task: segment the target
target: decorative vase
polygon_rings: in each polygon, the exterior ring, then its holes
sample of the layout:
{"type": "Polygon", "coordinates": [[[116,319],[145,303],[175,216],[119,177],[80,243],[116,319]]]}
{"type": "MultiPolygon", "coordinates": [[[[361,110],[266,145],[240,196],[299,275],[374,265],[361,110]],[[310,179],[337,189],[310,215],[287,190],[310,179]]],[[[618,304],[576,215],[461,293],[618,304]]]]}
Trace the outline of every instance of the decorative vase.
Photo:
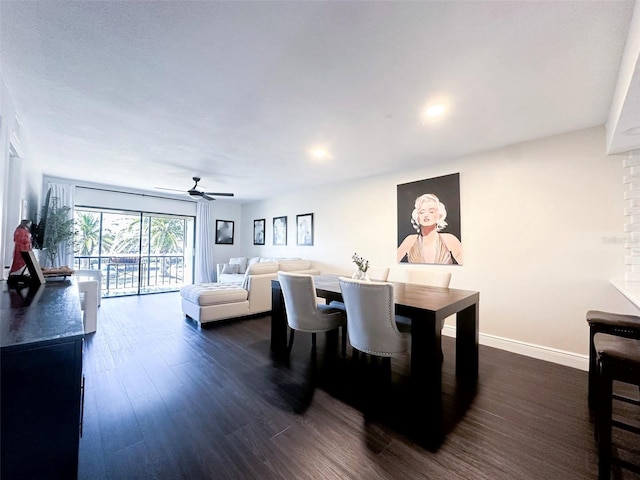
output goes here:
{"type": "Polygon", "coordinates": [[[363,271],[359,269],[358,269],[353,273],[352,278],[353,279],[361,280],[370,281],[369,277],[366,272],[363,271]]]}

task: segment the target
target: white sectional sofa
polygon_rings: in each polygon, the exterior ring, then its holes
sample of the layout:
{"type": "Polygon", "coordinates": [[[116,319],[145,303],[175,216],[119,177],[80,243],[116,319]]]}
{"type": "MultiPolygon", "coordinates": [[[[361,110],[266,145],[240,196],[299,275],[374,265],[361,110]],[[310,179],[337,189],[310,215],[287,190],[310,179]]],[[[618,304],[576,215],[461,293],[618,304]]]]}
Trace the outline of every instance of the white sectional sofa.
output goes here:
{"type": "Polygon", "coordinates": [[[185,315],[201,323],[264,313],[271,311],[271,281],[277,278],[277,271],[284,271],[316,275],[320,274],[320,270],[313,268],[311,261],[302,259],[278,259],[254,257],[255,258],[238,257],[231,260],[229,264],[221,264],[217,266],[218,282],[201,284],[188,285],[181,288],[182,309],[185,315]],[[225,269],[224,265],[238,265],[240,266],[225,269]]]}

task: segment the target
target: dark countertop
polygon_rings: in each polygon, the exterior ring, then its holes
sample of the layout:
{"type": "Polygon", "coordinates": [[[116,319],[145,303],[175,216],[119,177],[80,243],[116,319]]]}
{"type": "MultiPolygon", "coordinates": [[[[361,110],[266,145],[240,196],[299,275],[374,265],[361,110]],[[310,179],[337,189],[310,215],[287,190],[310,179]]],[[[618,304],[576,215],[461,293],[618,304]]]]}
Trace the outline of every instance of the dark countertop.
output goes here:
{"type": "Polygon", "coordinates": [[[78,289],[74,277],[58,281],[50,281],[37,287],[18,289],[8,286],[6,281],[1,281],[0,304],[0,346],[3,352],[27,345],[36,346],[72,340],[84,336],[84,329],[78,289]]]}

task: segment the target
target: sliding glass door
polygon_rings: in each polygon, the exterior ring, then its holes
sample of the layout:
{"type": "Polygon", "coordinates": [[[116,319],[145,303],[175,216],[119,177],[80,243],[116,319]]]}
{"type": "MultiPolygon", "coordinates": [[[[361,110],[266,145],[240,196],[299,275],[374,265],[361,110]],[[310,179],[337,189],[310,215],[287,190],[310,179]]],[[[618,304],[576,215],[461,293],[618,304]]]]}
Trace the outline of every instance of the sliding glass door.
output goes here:
{"type": "Polygon", "coordinates": [[[75,269],[93,268],[103,270],[103,297],[113,296],[152,293],[177,290],[186,282],[191,283],[193,274],[194,228],[194,218],[181,216],[75,207],[75,269]]]}

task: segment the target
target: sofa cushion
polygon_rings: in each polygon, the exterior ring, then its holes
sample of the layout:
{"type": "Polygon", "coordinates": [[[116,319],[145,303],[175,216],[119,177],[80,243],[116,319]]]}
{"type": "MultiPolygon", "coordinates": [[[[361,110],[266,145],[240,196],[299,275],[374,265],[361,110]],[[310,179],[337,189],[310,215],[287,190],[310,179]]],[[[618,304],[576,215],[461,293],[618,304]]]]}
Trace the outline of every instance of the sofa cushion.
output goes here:
{"type": "Polygon", "coordinates": [[[263,274],[276,273],[278,269],[278,262],[260,262],[252,265],[246,270],[246,275],[258,275],[263,274]]]}
{"type": "Polygon", "coordinates": [[[229,264],[231,265],[235,264],[239,266],[239,268],[237,272],[226,272],[229,273],[238,273],[243,274],[246,272],[247,264],[247,257],[233,257],[235,258],[230,258],[229,264]]]}
{"type": "Polygon", "coordinates": [[[307,270],[312,268],[312,264],[310,260],[294,259],[285,259],[278,262],[280,271],[289,272],[301,270],[307,270]]]}
{"type": "Polygon", "coordinates": [[[247,270],[242,284],[242,288],[248,289],[249,280],[249,276],[253,275],[270,274],[276,273],[278,270],[278,262],[259,262],[250,266],[247,270]]]}
{"type": "Polygon", "coordinates": [[[221,274],[219,278],[218,279],[218,283],[234,283],[240,286],[244,280],[245,276],[245,274],[221,274]]]}
{"type": "Polygon", "coordinates": [[[240,267],[242,267],[238,264],[225,264],[223,267],[221,274],[238,274],[243,273],[245,272],[240,272],[240,267]]]}
{"type": "Polygon", "coordinates": [[[180,294],[184,299],[201,306],[229,303],[241,302],[247,300],[248,296],[248,292],[244,289],[232,284],[208,283],[203,284],[187,285],[180,288],[180,294]]]}

